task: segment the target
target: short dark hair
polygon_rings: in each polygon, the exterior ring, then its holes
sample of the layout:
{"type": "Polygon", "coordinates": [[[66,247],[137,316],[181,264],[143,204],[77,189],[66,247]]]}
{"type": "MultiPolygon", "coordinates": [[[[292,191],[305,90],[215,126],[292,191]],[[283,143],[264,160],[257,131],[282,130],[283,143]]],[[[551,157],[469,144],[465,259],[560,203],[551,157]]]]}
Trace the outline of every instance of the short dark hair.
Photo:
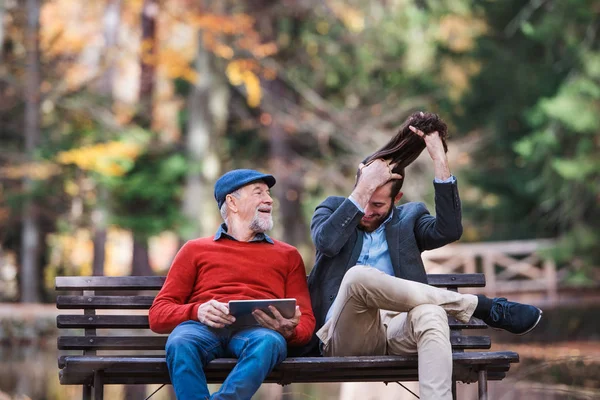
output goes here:
{"type": "MultiPolygon", "coordinates": [[[[436,114],[427,112],[415,112],[408,117],[401,126],[397,134],[385,145],[380,149],[363,160],[363,165],[375,159],[391,160],[392,163],[396,164],[392,172],[400,174],[404,177],[393,182],[391,193],[392,199],[397,196],[403,184],[405,175],[405,168],[415,160],[426,147],[423,138],[411,131],[408,127],[411,125],[423,132],[427,134],[437,131],[442,141],[445,153],[447,150],[447,126],[443,120],[436,114]]],[[[360,175],[360,169],[357,173],[356,183],[360,175]]]]}

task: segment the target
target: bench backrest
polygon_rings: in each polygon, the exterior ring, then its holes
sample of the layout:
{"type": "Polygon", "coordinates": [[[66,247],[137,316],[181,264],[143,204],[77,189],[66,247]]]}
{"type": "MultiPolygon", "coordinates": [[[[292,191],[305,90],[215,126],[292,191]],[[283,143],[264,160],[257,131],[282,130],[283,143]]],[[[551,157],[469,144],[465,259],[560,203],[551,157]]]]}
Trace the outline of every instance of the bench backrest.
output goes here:
{"type": "MultiPolygon", "coordinates": [[[[136,354],[149,351],[164,351],[167,336],[152,333],[149,329],[147,312],[156,294],[166,280],[163,276],[127,276],[125,277],[56,277],[56,291],[69,291],[69,294],[57,296],[57,308],[65,310],[82,310],[84,314],[62,314],[57,316],[57,328],[64,329],[58,339],[58,350],[80,350],[85,355],[91,355],[106,351],[117,351],[121,354],[136,354]],[[70,330],[84,330],[76,333],[70,330]]],[[[454,352],[461,352],[467,349],[490,349],[491,341],[488,336],[479,336],[463,335],[461,330],[487,328],[486,324],[474,318],[468,323],[462,323],[449,316],[449,325],[451,329],[451,344],[454,352]]],[[[429,274],[428,279],[430,285],[457,291],[461,288],[485,287],[485,278],[483,274],[429,274]]]]}

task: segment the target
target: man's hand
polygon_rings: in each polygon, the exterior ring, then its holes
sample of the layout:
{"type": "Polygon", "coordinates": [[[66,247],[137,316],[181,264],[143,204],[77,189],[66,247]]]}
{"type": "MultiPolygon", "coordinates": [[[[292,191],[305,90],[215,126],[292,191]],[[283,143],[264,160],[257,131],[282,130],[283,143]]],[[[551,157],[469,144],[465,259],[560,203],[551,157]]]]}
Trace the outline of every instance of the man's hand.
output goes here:
{"type": "Polygon", "coordinates": [[[229,314],[228,304],[220,302],[216,300],[211,300],[205,303],[204,303],[199,306],[197,315],[200,322],[210,327],[217,328],[222,328],[235,322],[235,317],[229,314]]]}
{"type": "Polygon", "coordinates": [[[426,134],[420,130],[411,125],[408,128],[413,132],[421,137],[424,141],[429,154],[434,163],[435,177],[440,180],[447,180],[451,175],[446,154],[444,150],[443,142],[437,131],[426,134]]]}
{"type": "Polygon", "coordinates": [[[363,209],[367,207],[368,202],[372,195],[379,187],[384,185],[391,180],[402,179],[402,175],[391,172],[396,165],[391,163],[391,160],[375,159],[366,164],[359,164],[360,176],[357,184],[351,195],[353,199],[361,205],[363,209]]]}
{"type": "Polygon", "coordinates": [[[288,339],[293,335],[294,331],[300,320],[301,314],[299,306],[296,306],[295,315],[290,319],[284,318],[277,309],[277,308],[272,305],[268,307],[274,317],[273,319],[263,311],[258,309],[253,311],[253,315],[260,325],[266,328],[279,332],[284,338],[288,339]]]}

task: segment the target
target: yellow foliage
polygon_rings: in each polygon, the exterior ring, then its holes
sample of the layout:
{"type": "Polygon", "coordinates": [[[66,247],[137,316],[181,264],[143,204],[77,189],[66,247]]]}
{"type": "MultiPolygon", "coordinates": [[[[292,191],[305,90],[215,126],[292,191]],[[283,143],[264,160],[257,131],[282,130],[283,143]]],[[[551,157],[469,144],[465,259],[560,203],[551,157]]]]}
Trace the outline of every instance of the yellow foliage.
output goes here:
{"type": "Polygon", "coordinates": [[[195,26],[207,32],[220,33],[230,35],[243,34],[253,29],[254,19],[248,15],[244,14],[238,14],[230,16],[224,15],[205,14],[201,15],[192,15],[190,18],[190,22],[195,26]]]}
{"type": "Polygon", "coordinates": [[[457,63],[448,59],[446,59],[441,62],[442,77],[449,87],[449,96],[454,100],[458,100],[469,86],[470,77],[479,72],[481,68],[480,64],[474,61],[468,61],[457,63]]]}
{"type": "Polygon", "coordinates": [[[56,160],[61,164],[74,164],[84,170],[94,171],[107,176],[121,176],[127,171],[117,162],[120,160],[134,160],[139,154],[141,149],[138,144],[114,141],[82,147],[59,153],[56,160]]]}
{"type": "Polygon", "coordinates": [[[440,21],[439,26],[439,38],[444,43],[452,50],[456,52],[465,52],[471,50],[474,44],[475,38],[486,31],[487,27],[483,20],[454,14],[443,17],[440,21]]]}
{"type": "Polygon", "coordinates": [[[364,16],[361,11],[356,9],[341,2],[330,2],[330,6],[334,13],[351,32],[358,33],[364,29],[365,25],[365,20],[364,16]]]}
{"type": "Polygon", "coordinates": [[[9,179],[21,179],[27,177],[36,180],[44,180],[60,173],[60,169],[56,164],[48,162],[31,162],[18,165],[7,166],[0,168],[0,176],[9,179]]]}
{"type": "Polygon", "coordinates": [[[241,85],[243,81],[241,69],[239,61],[232,61],[234,62],[230,62],[226,68],[226,74],[228,78],[232,85],[237,86],[241,85]]]}
{"type": "Polygon", "coordinates": [[[247,104],[251,107],[259,107],[262,96],[262,91],[260,85],[260,80],[254,70],[259,68],[258,64],[252,60],[236,60],[229,63],[226,69],[226,74],[231,84],[238,86],[244,84],[247,92],[247,104]]]}
{"type": "Polygon", "coordinates": [[[64,192],[73,197],[74,197],[79,193],[80,189],[79,185],[75,182],[71,180],[68,180],[64,182],[64,192]]]}
{"type": "Polygon", "coordinates": [[[327,21],[321,21],[317,23],[316,28],[317,32],[322,35],[326,35],[329,31],[329,25],[327,21]]]}
{"type": "Polygon", "coordinates": [[[243,79],[246,87],[247,95],[247,102],[250,107],[256,107],[260,105],[262,94],[259,78],[251,71],[245,71],[243,75],[243,79]]]}
{"type": "Polygon", "coordinates": [[[158,58],[158,65],[161,70],[167,77],[172,79],[181,78],[185,79],[193,83],[195,82],[197,78],[195,69],[189,65],[189,60],[184,57],[180,52],[175,49],[164,48],[159,51],[158,58]]]}

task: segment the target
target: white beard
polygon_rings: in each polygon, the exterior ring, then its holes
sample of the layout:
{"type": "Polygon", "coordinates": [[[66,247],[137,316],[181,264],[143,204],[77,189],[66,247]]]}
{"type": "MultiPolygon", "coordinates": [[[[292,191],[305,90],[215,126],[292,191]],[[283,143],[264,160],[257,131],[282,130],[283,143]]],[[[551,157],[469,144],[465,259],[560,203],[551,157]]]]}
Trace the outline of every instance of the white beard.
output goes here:
{"type": "Polygon", "coordinates": [[[257,208],[254,217],[250,224],[250,230],[256,233],[263,233],[272,229],[273,227],[273,222],[272,215],[268,213],[268,219],[264,218],[261,214],[257,208]]]}

